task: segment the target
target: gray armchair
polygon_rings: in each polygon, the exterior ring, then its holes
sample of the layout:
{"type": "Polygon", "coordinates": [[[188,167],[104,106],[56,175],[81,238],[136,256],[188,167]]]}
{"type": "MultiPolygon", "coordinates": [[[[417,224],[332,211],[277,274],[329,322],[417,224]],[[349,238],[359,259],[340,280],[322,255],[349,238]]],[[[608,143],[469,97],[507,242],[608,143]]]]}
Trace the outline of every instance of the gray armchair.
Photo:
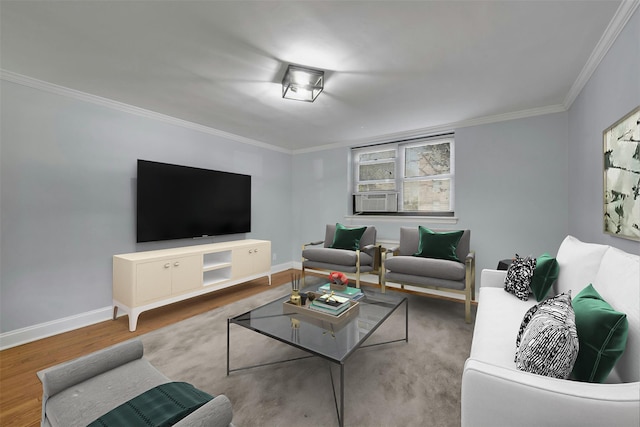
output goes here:
{"type": "MultiPolygon", "coordinates": [[[[327,223],[324,240],[307,243],[302,246],[302,278],[304,282],[305,270],[336,271],[346,273],[356,273],[356,287],[360,289],[360,273],[374,272],[378,274],[378,283],[381,283],[379,266],[381,261],[380,246],[376,244],[376,229],[372,226],[367,226],[360,239],[358,249],[338,249],[330,247],[334,241],[337,225],[327,223]]],[[[356,226],[350,226],[346,229],[359,228],[356,226]]]]}
{"type": "Polygon", "coordinates": [[[398,283],[403,289],[405,284],[415,286],[462,294],[465,296],[465,319],[466,323],[471,323],[471,301],[475,299],[475,252],[470,250],[470,230],[464,230],[456,249],[456,255],[461,262],[450,260],[413,256],[418,250],[420,238],[418,227],[401,227],[399,247],[388,248],[383,259],[382,285],[383,291],[387,281],[398,283]]]}

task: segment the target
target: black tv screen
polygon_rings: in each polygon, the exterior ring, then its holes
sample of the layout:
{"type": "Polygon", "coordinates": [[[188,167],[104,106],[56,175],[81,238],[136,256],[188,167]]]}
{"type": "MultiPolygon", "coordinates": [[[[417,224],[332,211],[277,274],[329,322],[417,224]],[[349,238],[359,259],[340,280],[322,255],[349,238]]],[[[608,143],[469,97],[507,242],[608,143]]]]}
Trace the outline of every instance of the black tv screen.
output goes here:
{"type": "Polygon", "coordinates": [[[233,173],[182,166],[143,160],[138,160],[137,169],[137,242],[141,242],[244,233],[251,232],[251,176],[233,173]]]}

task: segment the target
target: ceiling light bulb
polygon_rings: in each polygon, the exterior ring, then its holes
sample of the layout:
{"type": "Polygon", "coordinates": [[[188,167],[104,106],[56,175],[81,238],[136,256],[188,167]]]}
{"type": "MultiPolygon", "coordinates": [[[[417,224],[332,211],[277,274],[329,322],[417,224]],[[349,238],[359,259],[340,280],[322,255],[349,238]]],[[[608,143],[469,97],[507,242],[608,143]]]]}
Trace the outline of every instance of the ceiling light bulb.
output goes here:
{"type": "Polygon", "coordinates": [[[293,65],[289,65],[282,81],[282,96],[283,98],[313,102],[324,87],[324,71],[320,70],[310,69],[293,65]]]}

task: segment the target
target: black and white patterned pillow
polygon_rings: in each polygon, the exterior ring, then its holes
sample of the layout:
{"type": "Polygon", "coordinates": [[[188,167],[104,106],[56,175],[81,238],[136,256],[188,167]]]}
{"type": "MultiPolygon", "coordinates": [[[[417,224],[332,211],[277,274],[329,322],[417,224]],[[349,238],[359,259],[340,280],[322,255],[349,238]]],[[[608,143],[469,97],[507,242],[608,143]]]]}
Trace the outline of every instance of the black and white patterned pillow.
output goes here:
{"type": "Polygon", "coordinates": [[[521,258],[517,253],[512,263],[509,267],[505,280],[505,291],[513,294],[520,299],[527,302],[530,292],[530,286],[535,270],[537,260],[528,256],[525,258],[521,258]]]}
{"type": "Polygon", "coordinates": [[[516,341],[516,355],[520,345],[521,339],[524,332],[526,328],[530,321],[538,310],[540,304],[533,306],[526,312],[520,325],[516,341]]]}
{"type": "Polygon", "coordinates": [[[550,377],[564,379],[568,378],[571,373],[578,354],[579,344],[575,321],[575,315],[571,303],[571,296],[569,292],[546,300],[530,309],[525,315],[516,340],[516,350],[515,359],[516,367],[520,370],[550,377]]]}

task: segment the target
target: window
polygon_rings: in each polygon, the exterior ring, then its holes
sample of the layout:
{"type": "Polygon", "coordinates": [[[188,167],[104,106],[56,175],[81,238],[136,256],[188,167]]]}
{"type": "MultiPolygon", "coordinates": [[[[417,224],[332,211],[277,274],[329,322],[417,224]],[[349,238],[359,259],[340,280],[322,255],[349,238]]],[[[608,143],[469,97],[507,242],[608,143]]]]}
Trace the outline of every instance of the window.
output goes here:
{"type": "Polygon", "coordinates": [[[454,139],[452,134],[431,138],[423,138],[352,149],[354,208],[355,212],[395,212],[408,214],[452,216],[454,209],[453,205],[454,183],[454,139]],[[373,200],[387,200],[387,203],[368,203],[373,200]]]}

